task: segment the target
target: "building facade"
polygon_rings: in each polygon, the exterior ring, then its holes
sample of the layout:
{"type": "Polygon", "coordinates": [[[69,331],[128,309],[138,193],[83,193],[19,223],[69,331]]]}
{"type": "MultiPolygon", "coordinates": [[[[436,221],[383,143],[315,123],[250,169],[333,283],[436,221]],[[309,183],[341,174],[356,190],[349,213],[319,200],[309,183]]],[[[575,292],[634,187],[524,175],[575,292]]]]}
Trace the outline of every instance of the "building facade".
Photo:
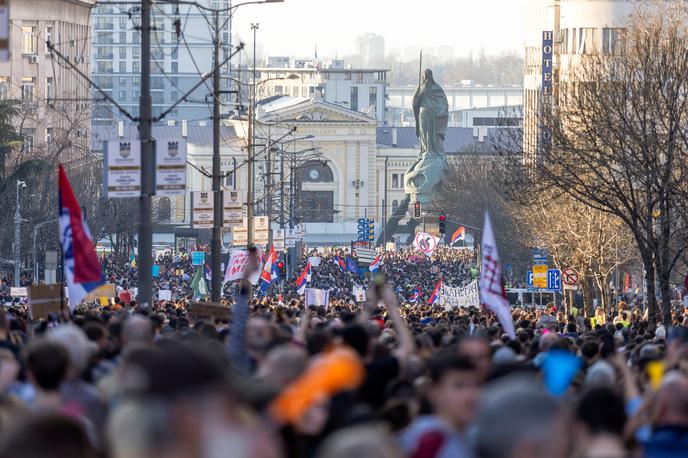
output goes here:
{"type": "Polygon", "coordinates": [[[18,122],[24,142],[20,152],[23,160],[48,154],[57,156],[64,164],[79,160],[89,153],[90,93],[87,82],[80,78],[67,64],[48,48],[47,42],[53,43],[57,51],[82,72],[88,75],[90,67],[90,12],[96,0],[24,0],[12,2],[10,9],[10,40],[9,61],[0,63],[0,99],[20,101],[18,122]]]}
{"type": "MultiPolygon", "coordinates": [[[[214,34],[208,22],[212,23],[213,17],[191,5],[174,5],[170,3],[153,5],[152,22],[154,29],[151,34],[151,90],[153,115],[157,116],[192,88],[200,79],[200,75],[212,70],[214,34]]],[[[140,92],[140,35],[137,27],[140,22],[140,8],[134,5],[111,5],[103,4],[94,9],[92,20],[93,29],[92,42],[92,76],[95,83],[133,116],[138,116],[140,92]]],[[[212,91],[212,81],[196,90],[180,105],[165,118],[162,123],[187,121],[192,125],[211,124],[212,108],[206,96],[212,91]]],[[[111,103],[95,103],[93,124],[108,124],[125,118],[111,103]]],[[[223,61],[228,55],[230,38],[229,22],[226,13],[220,15],[220,24],[226,24],[221,31],[221,50],[220,57],[223,61]]],[[[227,7],[228,1],[200,0],[207,7],[227,7]]],[[[99,91],[93,90],[94,99],[102,98],[99,91]]],[[[228,88],[228,79],[223,78],[223,87],[228,88]]],[[[228,68],[223,68],[223,75],[227,74],[228,68]]],[[[223,99],[228,99],[229,94],[223,94],[223,99]]]]}
{"type": "Polygon", "coordinates": [[[385,57],[385,41],[382,36],[372,33],[368,33],[357,37],[356,42],[357,58],[360,59],[360,64],[364,66],[379,66],[383,65],[385,57]]]}
{"type": "Polygon", "coordinates": [[[636,6],[632,0],[538,0],[529,3],[525,56],[525,66],[523,96],[523,146],[524,160],[529,163],[535,160],[540,149],[548,141],[547,134],[538,121],[542,110],[546,110],[557,98],[560,84],[575,79],[574,75],[576,62],[586,55],[614,55],[619,53],[622,45],[623,31],[631,14],[636,6]]]}
{"type": "Polygon", "coordinates": [[[316,93],[326,102],[342,107],[354,112],[364,113],[383,125],[386,121],[387,89],[387,69],[365,69],[343,68],[338,64],[329,68],[305,67],[283,68],[262,68],[258,69],[260,80],[258,94],[259,98],[281,95],[297,97],[314,97],[316,93]]]}

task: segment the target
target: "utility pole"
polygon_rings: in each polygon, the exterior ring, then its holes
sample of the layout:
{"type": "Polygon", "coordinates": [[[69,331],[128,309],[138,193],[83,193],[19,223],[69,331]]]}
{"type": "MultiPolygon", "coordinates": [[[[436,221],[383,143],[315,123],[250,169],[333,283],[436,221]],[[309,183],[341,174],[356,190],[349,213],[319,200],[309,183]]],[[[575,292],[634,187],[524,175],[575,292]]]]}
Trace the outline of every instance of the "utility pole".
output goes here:
{"type": "Polygon", "coordinates": [[[213,90],[213,149],[212,172],[212,186],[214,201],[214,220],[212,232],[211,255],[212,276],[211,281],[211,300],[219,303],[221,296],[222,280],[221,261],[223,214],[223,207],[221,185],[220,129],[220,46],[221,38],[219,23],[219,13],[216,9],[214,16],[214,26],[215,30],[214,45],[213,90]]]}
{"type": "Polygon", "coordinates": [[[268,233],[269,241],[268,239],[269,246],[273,246],[272,219],[273,194],[272,191],[272,155],[270,139],[268,137],[267,144],[267,149],[266,153],[267,157],[266,166],[266,188],[267,192],[266,201],[266,213],[268,220],[268,233]]]}
{"type": "Polygon", "coordinates": [[[141,0],[141,24],[140,28],[141,40],[141,83],[139,131],[141,146],[141,194],[139,202],[138,255],[139,253],[138,273],[139,303],[144,308],[152,308],[152,231],[151,208],[152,196],[154,192],[154,155],[152,133],[152,104],[150,88],[150,68],[151,64],[150,47],[151,17],[151,0],[141,0]]]}
{"type": "Polygon", "coordinates": [[[250,95],[248,115],[248,139],[249,143],[247,158],[247,179],[248,183],[247,188],[247,245],[249,248],[253,246],[254,239],[253,234],[254,229],[253,218],[254,192],[255,183],[254,170],[255,126],[254,119],[255,116],[254,107],[256,95],[256,31],[259,27],[259,23],[251,23],[251,28],[253,31],[253,79],[250,88],[250,95]]]}
{"type": "Polygon", "coordinates": [[[21,273],[20,264],[20,256],[21,234],[20,228],[21,226],[21,218],[19,194],[20,188],[26,188],[26,182],[17,180],[16,185],[16,206],[14,218],[14,226],[15,231],[14,238],[14,274],[15,278],[14,281],[15,287],[20,287],[20,277],[21,273]]]}

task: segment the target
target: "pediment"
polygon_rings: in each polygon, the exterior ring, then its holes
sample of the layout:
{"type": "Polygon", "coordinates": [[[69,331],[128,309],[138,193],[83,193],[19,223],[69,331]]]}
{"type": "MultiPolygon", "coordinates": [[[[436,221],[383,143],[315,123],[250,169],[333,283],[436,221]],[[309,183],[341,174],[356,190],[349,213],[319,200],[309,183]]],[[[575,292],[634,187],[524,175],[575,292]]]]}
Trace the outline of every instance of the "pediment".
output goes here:
{"type": "Polygon", "coordinates": [[[310,99],[310,100],[287,107],[271,111],[263,116],[263,121],[277,121],[295,123],[335,123],[358,124],[364,125],[369,124],[376,124],[376,120],[367,116],[366,114],[357,112],[320,100],[310,99]]]}

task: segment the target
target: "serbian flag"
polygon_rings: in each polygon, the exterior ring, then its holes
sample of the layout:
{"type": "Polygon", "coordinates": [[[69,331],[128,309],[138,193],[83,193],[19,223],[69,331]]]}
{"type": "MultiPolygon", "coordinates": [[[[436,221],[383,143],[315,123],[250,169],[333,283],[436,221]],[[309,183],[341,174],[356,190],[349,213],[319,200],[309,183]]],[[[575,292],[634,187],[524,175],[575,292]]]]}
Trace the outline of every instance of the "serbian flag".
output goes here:
{"type": "Polygon", "coordinates": [[[259,290],[264,296],[271,283],[272,278],[271,274],[274,262],[276,257],[275,254],[274,247],[271,248],[265,259],[263,267],[261,272],[260,279],[259,290]]]}
{"type": "Polygon", "coordinates": [[[304,295],[308,280],[307,279],[310,271],[311,265],[310,267],[310,262],[308,262],[304,270],[301,274],[297,279],[296,281],[297,287],[297,291],[300,295],[304,295]]]}
{"type": "Polygon", "coordinates": [[[408,300],[411,303],[415,303],[419,301],[421,297],[421,292],[419,287],[417,285],[414,289],[413,293],[411,295],[408,300]]]}
{"type": "Polygon", "coordinates": [[[346,270],[346,263],[338,254],[336,257],[336,261],[339,267],[341,272],[345,272],[346,270]]]}
{"type": "Polygon", "coordinates": [[[434,289],[427,302],[427,304],[432,306],[433,305],[438,301],[442,285],[442,281],[440,280],[439,279],[434,289]]]}
{"type": "Polygon", "coordinates": [[[450,244],[452,245],[459,241],[465,240],[465,227],[461,226],[459,226],[456,231],[452,234],[451,242],[450,244]]]}
{"type": "Polygon", "coordinates": [[[371,263],[369,266],[369,271],[371,272],[375,272],[383,265],[382,256],[378,255],[371,263]]]}
{"type": "Polygon", "coordinates": [[[82,216],[81,209],[77,201],[62,165],[60,163],[58,172],[59,194],[59,212],[60,240],[63,248],[64,264],[64,273],[69,291],[70,310],[74,310],[82,301],[86,295],[104,283],[101,267],[95,251],[89,229],[82,216]]]}

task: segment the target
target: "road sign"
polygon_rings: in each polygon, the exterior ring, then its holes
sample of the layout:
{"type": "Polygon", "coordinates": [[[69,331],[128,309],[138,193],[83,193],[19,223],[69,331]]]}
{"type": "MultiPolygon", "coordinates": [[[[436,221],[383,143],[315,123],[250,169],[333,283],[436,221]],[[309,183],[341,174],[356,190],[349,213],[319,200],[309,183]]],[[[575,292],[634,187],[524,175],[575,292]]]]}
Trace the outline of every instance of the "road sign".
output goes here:
{"type": "Polygon", "coordinates": [[[562,273],[562,281],[564,285],[571,286],[576,285],[578,282],[578,273],[572,268],[566,268],[562,273]]]}
{"type": "Polygon", "coordinates": [[[360,247],[356,247],[355,250],[357,254],[358,258],[360,264],[366,265],[371,263],[374,259],[376,255],[375,250],[373,249],[360,247]]]}
{"type": "Polygon", "coordinates": [[[547,253],[546,249],[542,249],[534,248],[531,251],[533,261],[533,265],[547,265],[547,253]]]}
{"type": "Polygon", "coordinates": [[[561,271],[557,269],[547,269],[547,290],[553,290],[557,291],[561,290],[561,271]]]}
{"type": "Polygon", "coordinates": [[[533,288],[533,282],[534,280],[533,273],[532,271],[528,271],[526,277],[527,288],[533,288]]]}
{"type": "Polygon", "coordinates": [[[532,270],[533,274],[533,287],[537,288],[541,288],[543,289],[547,288],[547,265],[534,265],[532,270]]]}

